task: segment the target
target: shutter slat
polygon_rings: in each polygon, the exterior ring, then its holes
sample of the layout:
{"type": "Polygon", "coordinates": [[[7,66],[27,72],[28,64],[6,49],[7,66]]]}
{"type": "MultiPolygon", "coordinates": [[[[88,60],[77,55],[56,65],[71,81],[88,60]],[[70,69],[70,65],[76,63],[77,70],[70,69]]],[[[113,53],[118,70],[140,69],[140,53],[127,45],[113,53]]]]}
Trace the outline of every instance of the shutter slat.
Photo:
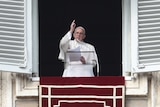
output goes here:
{"type": "Polygon", "coordinates": [[[24,21],[15,20],[11,20],[6,18],[7,19],[2,18],[1,17],[0,22],[10,23],[19,24],[24,24],[24,21]]]}
{"type": "Polygon", "coordinates": [[[12,59],[23,60],[24,59],[24,55],[20,55],[8,54],[4,53],[6,54],[1,53],[0,56],[0,57],[12,59]]]}
{"type": "MultiPolygon", "coordinates": [[[[0,44],[1,45],[3,46],[0,46],[1,49],[4,49],[18,51],[16,50],[20,51],[24,51],[24,46],[23,45],[19,46],[10,44],[11,45],[4,45],[0,44]]],[[[7,54],[7,53],[6,52],[6,54],[7,54]]]]}
{"type": "Polygon", "coordinates": [[[16,37],[6,36],[0,35],[0,40],[7,40],[20,41],[24,41],[24,38],[20,37],[16,37]]]}
{"type": "Polygon", "coordinates": [[[23,28],[24,30],[24,24],[14,24],[6,23],[2,22],[4,23],[0,23],[0,27],[7,27],[5,26],[12,28],[17,28],[15,29],[19,28],[23,28]]]}
{"type": "Polygon", "coordinates": [[[157,55],[156,53],[154,54],[150,53],[149,55],[148,53],[146,54],[139,55],[139,58],[142,59],[147,59],[151,57],[154,59],[155,58],[160,58],[160,54],[158,53],[157,55]]]}
{"type": "Polygon", "coordinates": [[[1,59],[0,63],[7,64],[15,65],[19,66],[24,63],[24,60],[20,60],[8,58],[1,58],[0,56],[0,61],[1,59]]]}
{"type": "Polygon", "coordinates": [[[13,41],[1,41],[0,39],[0,44],[8,44],[14,46],[14,45],[17,46],[24,46],[24,42],[21,42],[17,41],[19,42],[13,41]]]}
{"type": "Polygon", "coordinates": [[[22,23],[23,22],[24,24],[24,19],[13,18],[1,17],[0,18],[2,20],[6,19],[4,20],[16,21],[22,23]]]}
{"type": "Polygon", "coordinates": [[[13,6],[24,6],[24,0],[20,2],[18,1],[7,1],[1,0],[0,3],[0,4],[4,5],[13,6]]]}
{"type": "Polygon", "coordinates": [[[153,31],[155,32],[151,31],[153,32],[146,32],[148,33],[144,32],[139,33],[139,35],[143,35],[143,36],[147,35],[151,35],[158,34],[160,33],[160,31],[153,31]]]}
{"type": "Polygon", "coordinates": [[[16,20],[20,19],[19,20],[24,18],[24,15],[14,15],[14,16],[11,14],[0,14],[0,18],[4,18],[13,19],[18,19],[16,20]]]}
{"type": "Polygon", "coordinates": [[[140,63],[143,63],[141,64],[145,63],[145,65],[155,65],[160,64],[159,61],[160,61],[160,57],[159,59],[155,58],[157,59],[151,59],[147,60],[149,59],[145,60],[141,60],[140,63]]]}
{"type": "Polygon", "coordinates": [[[153,42],[155,43],[146,43],[140,44],[139,42],[139,50],[153,50],[160,49],[160,46],[158,42],[153,42]]]}
{"type": "Polygon", "coordinates": [[[11,27],[13,28],[9,27],[0,27],[1,32],[2,31],[11,32],[18,32],[23,33],[24,31],[24,29],[19,28],[15,28],[11,27]]]}
{"type": "Polygon", "coordinates": [[[143,40],[147,39],[145,40],[151,40],[155,39],[160,38],[160,37],[155,35],[156,36],[152,35],[154,36],[145,36],[147,35],[143,36],[140,35],[139,38],[140,41],[142,39],[143,40]]]}
{"type": "Polygon", "coordinates": [[[20,50],[17,51],[5,49],[1,49],[0,51],[2,54],[6,53],[10,53],[14,55],[19,55],[17,54],[21,55],[24,55],[24,51],[20,51],[20,50]]]}
{"type": "Polygon", "coordinates": [[[11,32],[7,31],[9,32],[4,31],[0,31],[0,35],[12,36],[19,37],[24,37],[24,31],[23,33],[17,32],[11,32]]]}
{"type": "Polygon", "coordinates": [[[144,51],[140,50],[140,54],[138,55],[142,55],[155,54],[159,54],[160,53],[160,49],[156,49],[158,50],[145,50],[147,51],[142,50],[144,51]]]}
{"type": "Polygon", "coordinates": [[[9,14],[15,15],[13,14],[18,15],[24,15],[24,10],[17,10],[5,9],[0,8],[0,13],[9,14]]]}
{"type": "Polygon", "coordinates": [[[0,8],[5,9],[18,10],[24,10],[24,6],[18,6],[20,5],[14,6],[7,5],[1,4],[0,3],[0,8]]]}

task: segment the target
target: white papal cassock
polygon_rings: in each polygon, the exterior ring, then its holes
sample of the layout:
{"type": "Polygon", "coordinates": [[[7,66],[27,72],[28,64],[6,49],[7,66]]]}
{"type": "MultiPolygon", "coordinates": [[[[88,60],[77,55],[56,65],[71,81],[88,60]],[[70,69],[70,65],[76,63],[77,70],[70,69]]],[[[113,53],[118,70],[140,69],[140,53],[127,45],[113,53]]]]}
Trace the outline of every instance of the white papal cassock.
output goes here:
{"type": "Polygon", "coordinates": [[[97,55],[95,49],[93,45],[86,43],[82,41],[75,40],[71,40],[72,34],[71,32],[68,32],[60,41],[59,47],[60,49],[59,57],[58,58],[63,61],[64,61],[65,65],[65,67],[63,68],[65,68],[62,76],[65,77],[93,77],[94,75],[93,70],[93,66],[94,68],[97,64],[97,75],[99,72],[99,68],[97,55]],[[78,47],[80,48],[81,56],[85,57],[86,63],[84,64],[83,65],[81,61],[70,61],[67,54],[68,52],[68,50],[77,48],[78,47]]]}

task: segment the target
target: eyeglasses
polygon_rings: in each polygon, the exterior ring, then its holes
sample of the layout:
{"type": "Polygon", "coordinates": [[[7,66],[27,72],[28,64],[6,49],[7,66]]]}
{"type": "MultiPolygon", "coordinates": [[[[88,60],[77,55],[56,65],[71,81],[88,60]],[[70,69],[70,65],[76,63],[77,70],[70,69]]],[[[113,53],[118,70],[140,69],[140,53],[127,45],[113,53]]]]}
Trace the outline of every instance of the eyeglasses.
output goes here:
{"type": "Polygon", "coordinates": [[[84,33],[82,32],[75,32],[75,34],[84,35],[84,33]]]}

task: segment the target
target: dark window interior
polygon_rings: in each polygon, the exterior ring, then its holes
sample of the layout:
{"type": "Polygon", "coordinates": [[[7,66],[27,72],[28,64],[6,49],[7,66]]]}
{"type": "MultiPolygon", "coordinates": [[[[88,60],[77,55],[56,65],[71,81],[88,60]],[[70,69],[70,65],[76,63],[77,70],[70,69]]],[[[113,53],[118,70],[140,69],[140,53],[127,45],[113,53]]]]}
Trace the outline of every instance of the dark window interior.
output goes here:
{"type": "Polygon", "coordinates": [[[118,76],[122,75],[122,54],[121,50],[122,46],[121,47],[122,31],[122,15],[121,0],[96,0],[92,1],[88,0],[39,0],[39,33],[40,45],[39,43],[40,49],[40,62],[39,66],[40,72],[40,76],[61,76],[63,71],[63,64],[59,59],[58,61],[59,47],[59,41],[64,34],[68,32],[70,25],[70,24],[74,19],[76,20],[76,24],[85,27],[87,36],[85,40],[85,41],[90,43],[94,45],[96,49],[99,58],[100,70],[100,76],[118,76]]]}

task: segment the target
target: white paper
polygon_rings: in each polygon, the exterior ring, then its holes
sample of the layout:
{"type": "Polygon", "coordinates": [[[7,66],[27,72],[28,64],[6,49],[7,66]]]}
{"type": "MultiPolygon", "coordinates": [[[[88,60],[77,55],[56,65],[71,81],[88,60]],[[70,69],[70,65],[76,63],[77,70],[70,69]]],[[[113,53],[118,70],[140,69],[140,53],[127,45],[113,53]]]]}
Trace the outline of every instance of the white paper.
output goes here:
{"type": "Polygon", "coordinates": [[[70,61],[80,61],[81,54],[80,51],[80,47],[78,47],[74,49],[69,49],[67,53],[70,61]]]}

